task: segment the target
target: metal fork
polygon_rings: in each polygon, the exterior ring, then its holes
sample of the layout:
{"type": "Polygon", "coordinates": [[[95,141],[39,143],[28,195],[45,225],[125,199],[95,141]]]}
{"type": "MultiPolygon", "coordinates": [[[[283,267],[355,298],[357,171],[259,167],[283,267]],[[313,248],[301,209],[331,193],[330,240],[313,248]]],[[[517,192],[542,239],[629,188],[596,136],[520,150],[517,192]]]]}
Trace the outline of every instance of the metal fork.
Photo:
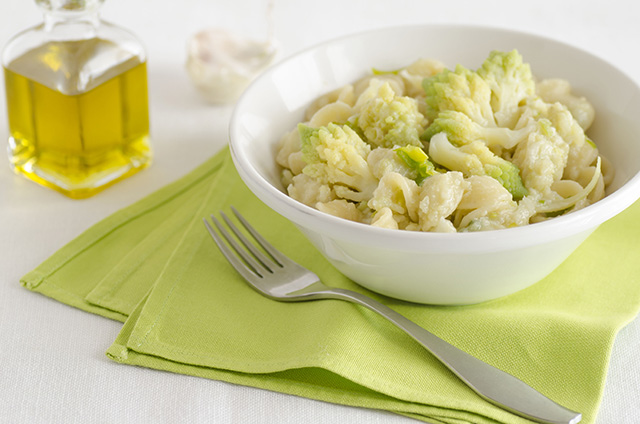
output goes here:
{"type": "Polygon", "coordinates": [[[253,238],[254,242],[250,241],[223,212],[219,213],[235,236],[231,236],[218,219],[211,215],[211,219],[218,231],[214,230],[205,217],[204,223],[222,253],[230,263],[255,290],[267,297],[275,300],[289,302],[329,299],[338,299],[358,304],[378,313],[409,335],[432,354],[481,397],[487,401],[512,413],[540,423],[559,424],[577,424],[582,418],[581,414],[570,410],[554,402],[515,377],[480,360],[444,341],[388,307],[362,294],[344,289],[328,287],[321,282],[317,275],[296,263],[282,254],[270,244],[232,207],[233,212],[240,223],[253,238]],[[257,248],[256,243],[266,254],[257,248]]]}

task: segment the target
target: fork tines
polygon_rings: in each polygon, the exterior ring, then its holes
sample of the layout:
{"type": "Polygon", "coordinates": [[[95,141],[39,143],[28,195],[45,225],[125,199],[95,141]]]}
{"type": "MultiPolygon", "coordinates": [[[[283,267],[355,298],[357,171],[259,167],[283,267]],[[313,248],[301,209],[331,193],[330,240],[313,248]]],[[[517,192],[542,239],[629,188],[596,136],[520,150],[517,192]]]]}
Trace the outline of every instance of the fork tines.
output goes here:
{"type": "Polygon", "coordinates": [[[237,219],[248,233],[253,238],[254,242],[250,241],[224,212],[219,212],[227,226],[235,236],[234,238],[214,215],[210,215],[211,220],[215,225],[218,231],[216,232],[206,219],[203,220],[206,227],[221,251],[228,261],[246,278],[250,277],[244,272],[251,272],[253,276],[264,277],[266,272],[273,273],[274,267],[283,267],[283,259],[281,254],[257,232],[235,208],[231,207],[232,210],[237,219]],[[256,243],[260,247],[268,254],[269,258],[255,246],[256,243]],[[229,249],[229,245],[233,250],[229,249]]]}

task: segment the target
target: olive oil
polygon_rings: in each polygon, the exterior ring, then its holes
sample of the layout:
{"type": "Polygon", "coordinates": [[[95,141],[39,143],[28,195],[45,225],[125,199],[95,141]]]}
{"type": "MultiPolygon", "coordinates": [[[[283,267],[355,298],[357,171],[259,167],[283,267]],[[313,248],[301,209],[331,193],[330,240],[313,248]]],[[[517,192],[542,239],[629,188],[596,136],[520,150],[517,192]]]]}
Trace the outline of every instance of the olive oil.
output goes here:
{"type": "Polygon", "coordinates": [[[68,42],[51,42],[25,54],[6,65],[4,71],[10,136],[9,141],[10,162],[15,171],[38,183],[59,191],[73,198],[85,198],[149,165],[150,160],[148,105],[146,64],[135,57],[126,57],[105,39],[68,42]],[[120,62],[108,67],[103,64],[117,57],[120,62]]]}

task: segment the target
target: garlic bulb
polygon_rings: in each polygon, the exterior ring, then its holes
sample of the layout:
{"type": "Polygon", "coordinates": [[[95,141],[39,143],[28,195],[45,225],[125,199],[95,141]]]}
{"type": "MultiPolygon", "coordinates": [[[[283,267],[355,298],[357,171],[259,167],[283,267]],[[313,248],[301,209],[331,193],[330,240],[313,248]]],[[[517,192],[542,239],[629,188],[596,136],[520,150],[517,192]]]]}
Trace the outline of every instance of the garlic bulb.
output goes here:
{"type": "Polygon", "coordinates": [[[196,33],[189,41],[186,67],[191,80],[208,101],[214,103],[230,103],[236,100],[252,80],[262,71],[272,63],[277,54],[277,49],[272,41],[265,41],[261,42],[240,38],[220,29],[209,29],[196,33]]]}

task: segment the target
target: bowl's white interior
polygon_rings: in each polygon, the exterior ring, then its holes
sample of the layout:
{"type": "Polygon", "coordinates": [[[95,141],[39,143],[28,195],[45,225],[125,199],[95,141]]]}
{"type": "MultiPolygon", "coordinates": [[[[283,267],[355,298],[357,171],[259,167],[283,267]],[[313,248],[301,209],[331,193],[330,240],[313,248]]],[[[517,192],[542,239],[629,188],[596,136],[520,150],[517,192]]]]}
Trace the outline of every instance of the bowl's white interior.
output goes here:
{"type": "MultiPolygon", "coordinates": [[[[458,63],[473,69],[478,68],[491,50],[509,51],[516,48],[530,65],[534,74],[539,79],[554,77],[567,79],[571,83],[574,93],[587,97],[596,108],[596,119],[588,133],[615,168],[616,176],[609,190],[616,193],[617,203],[610,203],[611,211],[602,221],[614,215],[637,199],[640,192],[640,139],[640,88],[628,77],[606,62],[582,50],[542,37],[505,30],[479,27],[438,25],[391,28],[344,37],[309,49],[274,66],[254,82],[239,101],[231,125],[232,147],[240,158],[242,167],[256,169],[255,178],[263,178],[281,191],[280,172],[274,159],[279,139],[302,119],[304,111],[311,101],[328,91],[352,82],[368,73],[371,68],[392,69],[407,65],[420,57],[439,59],[452,69],[458,63]]],[[[603,201],[613,202],[610,195],[603,201]]]]}

